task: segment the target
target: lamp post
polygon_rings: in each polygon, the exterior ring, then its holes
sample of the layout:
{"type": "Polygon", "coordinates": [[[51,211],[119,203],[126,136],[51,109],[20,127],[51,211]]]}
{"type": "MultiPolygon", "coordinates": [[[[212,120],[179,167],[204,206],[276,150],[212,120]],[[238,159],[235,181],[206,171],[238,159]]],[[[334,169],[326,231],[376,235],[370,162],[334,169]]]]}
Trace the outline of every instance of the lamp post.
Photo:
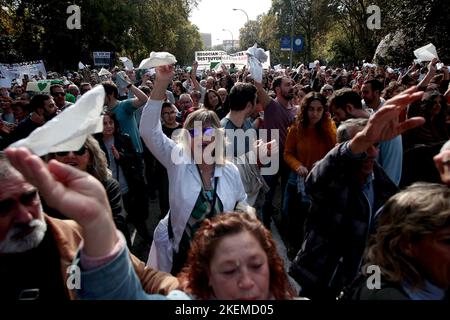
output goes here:
{"type": "Polygon", "coordinates": [[[249,17],[246,11],[242,9],[236,8],[231,9],[234,11],[241,11],[246,15],[247,19],[247,24],[248,24],[250,20],[249,21],[249,17]]]}
{"type": "Polygon", "coordinates": [[[223,29],[222,31],[226,31],[230,32],[231,36],[232,44],[232,51],[234,51],[234,40],[232,31],[231,31],[227,29],[223,29]]]}
{"type": "Polygon", "coordinates": [[[290,36],[291,40],[290,53],[290,67],[292,70],[293,62],[293,52],[294,34],[294,24],[295,12],[292,0],[290,1],[292,14],[291,15],[291,31],[290,36]]]}

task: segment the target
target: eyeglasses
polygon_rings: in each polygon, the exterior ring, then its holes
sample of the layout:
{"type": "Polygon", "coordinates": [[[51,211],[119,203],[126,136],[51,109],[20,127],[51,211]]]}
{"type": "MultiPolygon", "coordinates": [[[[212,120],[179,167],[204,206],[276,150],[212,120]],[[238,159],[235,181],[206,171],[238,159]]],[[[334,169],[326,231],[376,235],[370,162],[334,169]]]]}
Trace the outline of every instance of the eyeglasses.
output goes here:
{"type": "Polygon", "coordinates": [[[29,206],[33,204],[33,202],[36,198],[37,194],[37,190],[35,189],[30,191],[29,191],[22,194],[18,197],[18,200],[14,199],[9,199],[1,200],[0,203],[0,217],[2,216],[6,216],[14,207],[18,202],[25,206],[29,206]]]}
{"type": "Polygon", "coordinates": [[[79,156],[83,156],[86,152],[87,148],[84,146],[82,146],[79,150],[75,151],[70,151],[56,152],[55,155],[61,157],[67,156],[70,152],[73,152],[74,155],[79,156]]]}
{"type": "Polygon", "coordinates": [[[64,92],[55,92],[50,94],[55,97],[58,96],[64,96],[67,94],[64,92]]]}
{"type": "Polygon", "coordinates": [[[189,132],[192,138],[197,137],[203,134],[205,136],[213,136],[215,128],[211,127],[205,127],[200,130],[200,128],[195,128],[189,129],[189,132]]]}

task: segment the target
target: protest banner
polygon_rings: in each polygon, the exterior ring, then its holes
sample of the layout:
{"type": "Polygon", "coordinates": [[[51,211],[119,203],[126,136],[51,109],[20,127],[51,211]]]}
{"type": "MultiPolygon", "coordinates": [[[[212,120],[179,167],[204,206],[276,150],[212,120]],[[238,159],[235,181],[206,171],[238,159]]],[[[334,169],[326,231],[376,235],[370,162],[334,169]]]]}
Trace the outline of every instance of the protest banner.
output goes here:
{"type": "MultiPolygon", "coordinates": [[[[203,70],[212,68],[219,63],[223,63],[229,68],[231,63],[234,63],[237,69],[241,69],[248,64],[248,57],[246,51],[242,51],[232,54],[228,55],[223,51],[195,51],[195,59],[198,63],[198,69],[203,70]]],[[[263,69],[270,69],[270,51],[264,51],[268,56],[267,61],[263,65],[263,69]]]]}
{"type": "Polygon", "coordinates": [[[19,63],[7,64],[0,63],[0,73],[2,78],[14,80],[15,78],[20,80],[24,78],[24,75],[28,75],[30,79],[34,76],[38,76],[40,78],[47,78],[47,73],[44,64],[42,60],[36,61],[23,62],[19,63]]]}
{"type": "Polygon", "coordinates": [[[95,66],[110,66],[111,62],[111,52],[93,52],[94,67],[95,66]]]}
{"type": "Polygon", "coordinates": [[[210,67],[211,62],[221,62],[221,57],[227,53],[224,51],[196,51],[195,54],[195,59],[198,63],[198,70],[202,70],[209,69],[210,67]]]}

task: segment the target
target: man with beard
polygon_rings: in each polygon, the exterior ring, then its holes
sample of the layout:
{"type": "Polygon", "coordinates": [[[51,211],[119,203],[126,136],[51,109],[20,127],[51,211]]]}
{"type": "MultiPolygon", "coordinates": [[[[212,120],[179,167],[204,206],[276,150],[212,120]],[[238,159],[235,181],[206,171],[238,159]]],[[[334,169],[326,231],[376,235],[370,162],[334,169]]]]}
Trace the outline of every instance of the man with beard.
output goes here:
{"type": "MultiPolygon", "coordinates": [[[[98,260],[89,257],[102,257],[101,242],[109,240],[107,233],[97,218],[103,216],[108,222],[109,230],[115,230],[108,202],[100,207],[98,203],[105,203],[106,194],[97,181],[88,175],[67,165],[51,162],[52,176],[38,157],[23,149],[7,150],[11,162],[20,167],[24,175],[13,167],[3,152],[0,152],[0,301],[21,299],[58,301],[76,298],[73,283],[69,278],[72,274],[70,266],[83,239],[86,246],[95,250],[85,251],[89,255],[87,260],[91,265],[98,260]],[[38,189],[25,179],[25,173],[28,180],[39,186],[49,205],[77,221],[51,218],[43,213],[38,189]],[[109,215],[107,210],[101,211],[102,208],[109,208],[109,215]]],[[[144,267],[143,263],[131,255],[134,267],[145,290],[150,293],[165,293],[177,287],[178,281],[170,275],[144,267]]]]}
{"type": "Polygon", "coordinates": [[[58,113],[58,109],[53,99],[50,95],[42,94],[36,94],[31,98],[29,107],[32,111],[29,117],[20,122],[17,126],[11,133],[8,139],[9,144],[19,140],[25,138],[32,132],[37,128],[41,126],[45,123],[53,118],[58,113]]]}
{"type": "Polygon", "coordinates": [[[297,109],[290,103],[294,96],[294,90],[292,80],[285,76],[275,77],[272,86],[276,96],[275,100],[271,98],[264,89],[263,84],[255,81],[255,85],[257,89],[258,98],[264,110],[264,125],[263,129],[267,129],[267,141],[272,140],[271,133],[272,128],[279,131],[279,139],[278,143],[280,150],[280,157],[279,161],[280,167],[277,174],[270,176],[264,176],[264,177],[271,190],[267,193],[263,209],[263,218],[265,226],[270,229],[271,218],[273,214],[274,208],[272,204],[273,199],[279,176],[281,176],[281,189],[283,191],[287,182],[290,170],[288,166],[284,161],[283,156],[285,142],[289,126],[292,124],[295,118],[297,109]]]}
{"type": "MultiPolygon", "coordinates": [[[[398,186],[400,182],[402,173],[403,157],[403,148],[401,135],[390,140],[381,142],[379,147],[380,151],[377,160],[391,179],[398,186]]],[[[366,80],[362,86],[361,92],[362,94],[362,104],[365,109],[369,108],[376,112],[384,105],[385,101],[381,96],[383,85],[379,80],[366,80]]]]}
{"type": "Polygon", "coordinates": [[[378,142],[390,140],[408,129],[424,124],[424,118],[411,118],[399,124],[399,114],[405,110],[408,104],[422,97],[423,92],[417,92],[417,87],[413,87],[388,101],[383,107],[369,119],[350,119],[342,122],[338,129],[337,140],[340,144],[330,151],[312,170],[306,181],[306,192],[311,196],[312,204],[305,225],[306,232],[302,247],[290,268],[290,275],[303,287],[299,295],[321,299],[334,299],[354,279],[361,267],[362,257],[368,238],[375,228],[379,210],[389,198],[399,190],[375,160],[378,154],[378,142]]]}
{"type": "Polygon", "coordinates": [[[370,116],[369,112],[363,108],[360,95],[351,89],[347,88],[343,88],[334,92],[329,99],[328,102],[329,109],[335,122],[338,127],[341,122],[353,118],[369,118],[370,116]]]}

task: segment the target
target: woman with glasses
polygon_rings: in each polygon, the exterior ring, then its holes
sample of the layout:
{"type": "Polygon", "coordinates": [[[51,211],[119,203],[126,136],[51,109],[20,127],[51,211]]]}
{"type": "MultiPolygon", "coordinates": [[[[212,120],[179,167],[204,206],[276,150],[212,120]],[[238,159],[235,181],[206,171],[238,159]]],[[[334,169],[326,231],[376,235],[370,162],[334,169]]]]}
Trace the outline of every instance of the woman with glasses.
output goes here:
{"type": "MultiPolygon", "coordinates": [[[[107,161],[105,154],[101,149],[98,142],[91,136],[89,136],[82,147],[76,151],[50,153],[47,157],[47,162],[54,159],[62,163],[70,165],[88,173],[101,182],[105,188],[113,214],[113,218],[117,228],[124,234],[129,246],[131,243],[129,233],[125,220],[125,211],[123,207],[121,192],[119,183],[113,178],[111,172],[108,168],[107,161]]],[[[56,211],[49,208],[49,210],[45,210],[48,214],[57,218],[65,219],[63,215],[56,211]]]]}
{"type": "Polygon", "coordinates": [[[148,265],[154,266],[160,270],[169,271],[175,275],[180,271],[186,260],[191,240],[203,220],[214,216],[225,211],[233,211],[240,208],[249,209],[246,200],[246,194],[238,170],[231,162],[225,161],[224,133],[221,128],[219,119],[214,111],[201,108],[193,112],[187,117],[182,130],[175,135],[173,141],[164,134],[160,120],[161,109],[163,105],[165,89],[172,79],[173,75],[173,66],[157,67],[155,83],[151,98],[145,107],[142,115],[140,129],[141,136],[149,149],[167,170],[169,181],[169,197],[170,211],[156,227],[148,261],[148,265]]]}

